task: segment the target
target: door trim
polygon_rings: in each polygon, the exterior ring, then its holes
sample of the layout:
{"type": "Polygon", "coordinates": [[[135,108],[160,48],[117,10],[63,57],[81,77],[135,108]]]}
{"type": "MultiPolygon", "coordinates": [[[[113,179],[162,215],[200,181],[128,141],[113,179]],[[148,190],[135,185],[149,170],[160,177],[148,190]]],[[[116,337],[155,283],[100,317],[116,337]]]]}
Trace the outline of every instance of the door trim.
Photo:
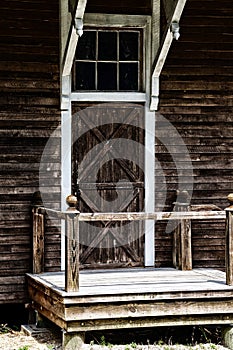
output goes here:
{"type": "MultiPolygon", "coordinates": [[[[145,93],[126,93],[122,102],[145,102],[145,167],[144,171],[145,177],[145,212],[154,212],[155,208],[155,135],[155,113],[150,111],[149,107],[150,101],[150,94],[151,50],[151,18],[148,16],[140,16],[140,21],[143,20],[146,40],[145,57],[145,93]]],[[[61,116],[62,120],[61,127],[61,160],[61,206],[62,210],[66,210],[66,206],[65,198],[71,193],[72,183],[71,155],[72,145],[72,141],[71,118],[72,118],[71,105],[72,100],[80,101],[78,93],[71,93],[71,77],[67,76],[62,79],[62,106],[61,116]]],[[[154,244],[154,228],[155,226],[154,221],[145,221],[145,240],[144,263],[145,267],[154,266],[155,257],[154,244]]],[[[96,93],[90,96],[88,92],[86,94],[86,101],[91,102],[97,101],[110,102],[119,102],[119,98],[122,98],[122,93],[114,93],[104,97],[105,93],[96,93]]],[[[63,271],[65,266],[64,251],[65,243],[64,224],[62,224],[61,240],[62,244],[61,265],[63,271]]],[[[136,25],[135,15],[133,20],[132,24],[136,25]]],[[[81,100],[84,101],[84,96],[80,95],[81,100]]],[[[124,18],[121,15],[121,20],[124,18]]]]}

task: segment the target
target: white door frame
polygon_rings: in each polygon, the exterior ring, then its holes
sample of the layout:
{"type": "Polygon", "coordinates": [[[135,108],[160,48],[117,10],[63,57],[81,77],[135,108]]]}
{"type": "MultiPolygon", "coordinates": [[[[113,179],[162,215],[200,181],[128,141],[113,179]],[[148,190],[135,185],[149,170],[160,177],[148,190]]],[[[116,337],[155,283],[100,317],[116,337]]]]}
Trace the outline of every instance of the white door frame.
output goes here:
{"type": "MultiPolygon", "coordinates": [[[[116,16],[100,15],[86,14],[84,20],[89,24],[96,25],[105,23],[106,26],[112,25],[129,26],[135,26],[136,23],[144,29],[144,36],[145,40],[144,47],[144,77],[145,75],[144,93],[103,93],[84,93],[80,94],[75,92],[71,93],[71,80],[70,76],[66,76],[62,77],[62,89],[61,94],[62,98],[61,109],[61,133],[62,137],[61,144],[61,209],[65,211],[67,207],[65,199],[71,192],[72,182],[72,165],[71,152],[72,148],[71,111],[71,101],[84,101],[127,102],[131,103],[136,102],[145,102],[145,166],[144,170],[145,182],[145,203],[144,212],[154,212],[155,204],[155,187],[154,183],[155,179],[155,113],[150,111],[149,107],[151,94],[150,88],[151,76],[151,63],[154,57],[155,41],[158,48],[159,37],[159,33],[156,29],[155,34],[151,28],[151,16],[116,16]],[[153,37],[153,46],[151,43],[153,37]]],[[[154,266],[155,257],[154,244],[154,221],[148,220],[145,223],[145,239],[144,262],[144,266],[154,266]]],[[[65,243],[64,226],[63,222],[62,229],[61,265],[63,270],[65,266],[64,247],[65,243]]],[[[159,22],[159,11],[157,11],[157,19],[159,22]]]]}

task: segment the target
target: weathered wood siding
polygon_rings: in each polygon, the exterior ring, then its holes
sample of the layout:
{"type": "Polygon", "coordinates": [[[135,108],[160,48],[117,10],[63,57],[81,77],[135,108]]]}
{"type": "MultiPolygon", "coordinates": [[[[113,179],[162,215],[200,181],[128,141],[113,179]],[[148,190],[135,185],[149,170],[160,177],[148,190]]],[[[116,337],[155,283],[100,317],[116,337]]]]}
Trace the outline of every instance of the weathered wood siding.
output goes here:
{"type": "MultiPolygon", "coordinates": [[[[0,4],[1,17],[0,22],[0,159],[0,209],[1,213],[0,232],[0,303],[23,302],[26,297],[25,273],[31,271],[32,255],[30,204],[33,192],[39,189],[39,168],[41,156],[46,143],[53,131],[58,125],[60,120],[59,101],[59,10],[58,1],[37,0],[33,1],[21,0],[2,0],[0,4]]],[[[48,231],[46,237],[46,247],[45,264],[47,270],[54,270],[60,265],[59,250],[59,232],[55,226],[48,222],[48,231]]],[[[59,190],[59,164],[59,154],[54,154],[57,182],[49,182],[45,171],[44,178],[44,185],[49,187],[54,186],[55,195],[51,197],[51,201],[55,201],[59,198],[56,194],[59,190]]],[[[60,142],[58,137],[54,142],[60,142]]]]}
{"type": "MultiPolygon", "coordinates": [[[[194,178],[192,204],[214,204],[224,209],[228,205],[226,197],[233,190],[232,169],[233,141],[232,137],[233,127],[232,104],[233,82],[233,63],[232,59],[233,37],[232,21],[233,17],[232,0],[223,1],[209,0],[204,2],[197,0],[188,0],[180,23],[181,29],[181,38],[173,43],[163,70],[161,79],[160,102],[160,113],[175,126],[185,142],[192,161],[194,178]]],[[[224,267],[224,224],[220,222],[211,224],[207,222],[193,225],[193,233],[192,238],[194,267],[224,267]]],[[[178,180],[176,166],[173,160],[173,155],[169,154],[164,146],[157,142],[156,154],[166,176],[167,190],[166,210],[171,209],[172,203],[176,197],[175,192],[178,187],[178,180]]],[[[171,265],[171,234],[165,234],[163,229],[159,225],[156,235],[156,266],[171,265]]],[[[183,176],[182,180],[186,189],[191,189],[192,185],[188,177],[183,176]]],[[[158,197],[165,194],[160,185],[158,197]]],[[[160,182],[162,178],[156,177],[156,183],[160,182]]],[[[185,161],[183,167],[185,176],[185,161]]]]}
{"type": "Polygon", "coordinates": [[[152,2],[149,0],[120,0],[116,1],[96,0],[88,0],[86,10],[86,12],[95,13],[112,13],[117,14],[115,13],[124,14],[128,14],[147,15],[151,15],[152,7],[152,2]]]}

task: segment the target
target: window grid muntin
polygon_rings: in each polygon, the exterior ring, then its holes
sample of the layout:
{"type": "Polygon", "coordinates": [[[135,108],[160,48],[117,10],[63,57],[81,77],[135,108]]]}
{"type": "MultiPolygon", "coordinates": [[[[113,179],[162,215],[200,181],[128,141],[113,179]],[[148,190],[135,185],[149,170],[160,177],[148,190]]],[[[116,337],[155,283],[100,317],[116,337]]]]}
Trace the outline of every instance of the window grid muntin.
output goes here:
{"type": "Polygon", "coordinates": [[[141,28],[121,28],[123,29],[115,28],[87,28],[86,31],[91,32],[95,32],[96,36],[95,47],[96,52],[95,53],[95,60],[83,59],[77,59],[75,56],[75,62],[73,74],[73,87],[74,91],[87,91],[87,89],[81,89],[77,88],[77,77],[76,66],[77,62],[82,62],[86,63],[90,62],[95,64],[95,89],[90,91],[106,91],[127,92],[127,91],[131,92],[133,91],[138,92],[142,91],[143,83],[143,61],[142,63],[143,55],[143,49],[142,45],[143,39],[143,32],[141,28]],[[102,32],[117,32],[117,60],[98,60],[98,53],[99,45],[98,47],[99,33],[102,32]],[[98,63],[115,63],[117,67],[117,90],[98,90],[98,63]],[[120,60],[120,33],[128,33],[137,33],[138,37],[137,47],[138,55],[138,60],[120,60]],[[137,78],[137,89],[120,89],[119,82],[120,78],[119,73],[120,75],[120,67],[119,69],[120,64],[137,64],[138,69],[137,70],[138,73],[137,78]]]}

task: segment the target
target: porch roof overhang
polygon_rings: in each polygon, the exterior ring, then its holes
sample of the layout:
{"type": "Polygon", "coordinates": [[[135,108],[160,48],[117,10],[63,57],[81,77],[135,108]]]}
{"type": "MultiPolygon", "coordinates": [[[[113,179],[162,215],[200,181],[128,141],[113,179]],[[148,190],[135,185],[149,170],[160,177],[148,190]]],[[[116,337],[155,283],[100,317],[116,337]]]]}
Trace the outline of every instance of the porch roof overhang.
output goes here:
{"type": "MultiPolygon", "coordinates": [[[[155,46],[152,42],[152,50],[156,48],[156,52],[152,52],[152,57],[156,57],[152,63],[151,88],[151,97],[150,110],[157,110],[159,101],[159,77],[160,75],[173,40],[179,38],[179,22],[185,5],[187,0],[161,0],[165,9],[166,19],[167,23],[163,37],[160,44],[155,46]]],[[[61,50],[61,76],[64,82],[67,80],[63,78],[70,76],[74,57],[78,40],[82,33],[82,25],[87,3],[87,0],[69,0],[69,4],[67,8],[70,13],[70,18],[68,19],[68,27],[66,22],[66,28],[61,28],[62,46],[64,49],[61,50]]],[[[67,18],[64,13],[61,13],[62,22],[62,26],[64,26],[64,17],[67,18]]],[[[153,11],[158,11],[158,6],[154,6],[153,11]]],[[[156,31],[158,32],[158,27],[156,31]]]]}

